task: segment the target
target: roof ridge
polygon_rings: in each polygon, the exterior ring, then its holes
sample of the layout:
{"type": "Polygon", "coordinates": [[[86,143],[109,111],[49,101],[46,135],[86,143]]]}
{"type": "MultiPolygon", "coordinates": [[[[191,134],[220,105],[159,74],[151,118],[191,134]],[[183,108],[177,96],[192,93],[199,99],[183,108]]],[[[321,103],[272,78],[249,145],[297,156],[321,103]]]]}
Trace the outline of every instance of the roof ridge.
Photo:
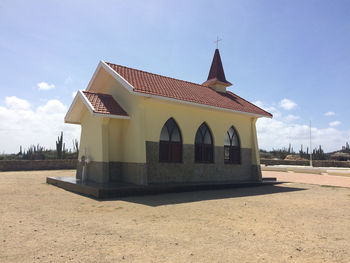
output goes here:
{"type": "Polygon", "coordinates": [[[209,88],[200,84],[184,80],[167,76],[162,75],[146,71],[129,67],[118,64],[113,63],[109,62],[105,62],[105,63],[110,64],[117,66],[123,67],[129,69],[134,70],[145,73],[152,75],[158,76],[174,80],[181,81],[187,83],[193,84],[204,88],[209,88]]]}

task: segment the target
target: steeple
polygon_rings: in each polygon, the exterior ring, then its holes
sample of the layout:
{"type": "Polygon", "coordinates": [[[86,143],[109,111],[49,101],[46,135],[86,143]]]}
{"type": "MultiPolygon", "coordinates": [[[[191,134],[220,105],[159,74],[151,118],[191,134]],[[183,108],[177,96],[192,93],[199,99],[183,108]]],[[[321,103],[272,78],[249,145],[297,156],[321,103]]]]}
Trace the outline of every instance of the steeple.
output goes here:
{"type": "Polygon", "coordinates": [[[226,92],[226,87],[231,86],[232,84],[226,80],[221,60],[220,54],[218,49],[216,49],[214,55],[207,81],[205,81],[202,85],[210,87],[219,92],[226,92]]]}

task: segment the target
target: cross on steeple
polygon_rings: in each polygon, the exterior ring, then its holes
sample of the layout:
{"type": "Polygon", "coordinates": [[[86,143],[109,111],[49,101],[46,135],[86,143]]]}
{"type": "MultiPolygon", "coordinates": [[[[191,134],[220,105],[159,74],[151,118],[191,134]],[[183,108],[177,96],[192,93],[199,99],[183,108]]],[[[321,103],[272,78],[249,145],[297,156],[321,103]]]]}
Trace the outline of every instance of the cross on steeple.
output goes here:
{"type": "Polygon", "coordinates": [[[216,43],[216,49],[218,49],[218,45],[219,41],[221,41],[223,40],[218,38],[220,37],[217,36],[217,40],[213,42],[216,43]]]}

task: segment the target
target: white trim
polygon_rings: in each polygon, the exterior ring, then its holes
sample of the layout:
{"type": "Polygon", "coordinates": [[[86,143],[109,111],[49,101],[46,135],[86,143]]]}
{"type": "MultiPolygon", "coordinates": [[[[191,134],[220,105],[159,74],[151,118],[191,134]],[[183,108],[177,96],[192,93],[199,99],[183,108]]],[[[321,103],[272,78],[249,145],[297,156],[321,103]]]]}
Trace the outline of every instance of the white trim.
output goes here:
{"type": "Polygon", "coordinates": [[[79,91],[78,89],[77,95],[81,98],[82,102],[83,102],[90,112],[92,114],[94,112],[94,108],[90,102],[87,98],[80,89],[79,91]]]}
{"type": "Polygon", "coordinates": [[[78,95],[79,95],[83,102],[86,106],[90,112],[92,114],[93,114],[95,109],[94,108],[90,101],[87,98],[84,93],[80,90],[78,91],[78,95]]]}
{"type": "Polygon", "coordinates": [[[107,64],[103,61],[100,61],[101,66],[109,73],[120,83],[130,92],[133,93],[134,91],[134,87],[126,80],[112,68],[107,64]]]}
{"type": "Polygon", "coordinates": [[[183,100],[156,95],[146,94],[148,93],[135,92],[133,86],[118,73],[106,63],[105,62],[101,60],[87,88],[87,92],[91,88],[91,84],[93,79],[96,77],[95,75],[102,66],[108,73],[110,73],[115,80],[122,84],[122,86],[126,88],[131,94],[144,97],[157,99],[179,103],[195,106],[213,109],[221,111],[231,112],[250,116],[259,118],[262,117],[272,118],[272,116],[268,116],[246,112],[234,110],[229,109],[220,107],[197,103],[187,101],[183,100]]]}
{"type": "Polygon", "coordinates": [[[69,108],[69,109],[64,118],[64,122],[67,123],[71,123],[67,121],[68,117],[73,109],[75,104],[76,104],[77,101],[80,96],[78,95],[79,93],[79,91],[78,91],[75,96],[73,101],[69,108]]]}
{"type": "Polygon", "coordinates": [[[66,123],[73,124],[81,125],[81,123],[80,122],[66,121],[67,120],[63,121],[66,123]]]}
{"type": "Polygon", "coordinates": [[[100,61],[96,69],[95,70],[93,75],[89,82],[87,87],[86,90],[89,91],[93,82],[95,79],[101,67],[101,61],[100,61]]]}
{"type": "Polygon", "coordinates": [[[94,73],[92,78],[89,83],[86,89],[86,91],[90,91],[94,79],[95,79],[100,68],[102,68],[108,72],[112,77],[124,86],[128,91],[132,93],[134,88],[130,83],[126,80],[105,62],[101,60],[98,65],[94,73]]]}
{"type": "Polygon", "coordinates": [[[65,124],[66,123],[72,123],[77,124],[77,122],[72,122],[68,121],[68,117],[70,113],[73,109],[75,104],[76,103],[78,98],[80,98],[89,111],[93,116],[110,118],[121,119],[130,119],[130,116],[126,116],[113,114],[109,114],[99,113],[94,111],[94,108],[83,92],[80,90],[79,90],[76,95],[64,119],[65,124]]]}

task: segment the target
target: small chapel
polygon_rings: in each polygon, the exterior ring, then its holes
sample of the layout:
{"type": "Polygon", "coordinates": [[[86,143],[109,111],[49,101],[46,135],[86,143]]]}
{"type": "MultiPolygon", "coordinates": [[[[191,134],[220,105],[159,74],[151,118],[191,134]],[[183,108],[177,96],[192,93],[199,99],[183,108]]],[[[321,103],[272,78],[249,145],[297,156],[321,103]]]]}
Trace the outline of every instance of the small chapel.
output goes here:
{"type": "Polygon", "coordinates": [[[79,150],[79,160],[75,178],[97,183],[123,182],[139,185],[172,184],[196,184],[215,183],[226,184],[245,182],[262,182],[256,127],[257,119],[263,117],[273,118],[271,114],[226,89],[232,85],[226,78],[219,52],[216,48],[207,79],[201,84],[194,83],[148,72],[108,62],[100,61],[86,89],[78,91],[65,117],[65,122],[81,125],[81,134],[79,150]]]}

